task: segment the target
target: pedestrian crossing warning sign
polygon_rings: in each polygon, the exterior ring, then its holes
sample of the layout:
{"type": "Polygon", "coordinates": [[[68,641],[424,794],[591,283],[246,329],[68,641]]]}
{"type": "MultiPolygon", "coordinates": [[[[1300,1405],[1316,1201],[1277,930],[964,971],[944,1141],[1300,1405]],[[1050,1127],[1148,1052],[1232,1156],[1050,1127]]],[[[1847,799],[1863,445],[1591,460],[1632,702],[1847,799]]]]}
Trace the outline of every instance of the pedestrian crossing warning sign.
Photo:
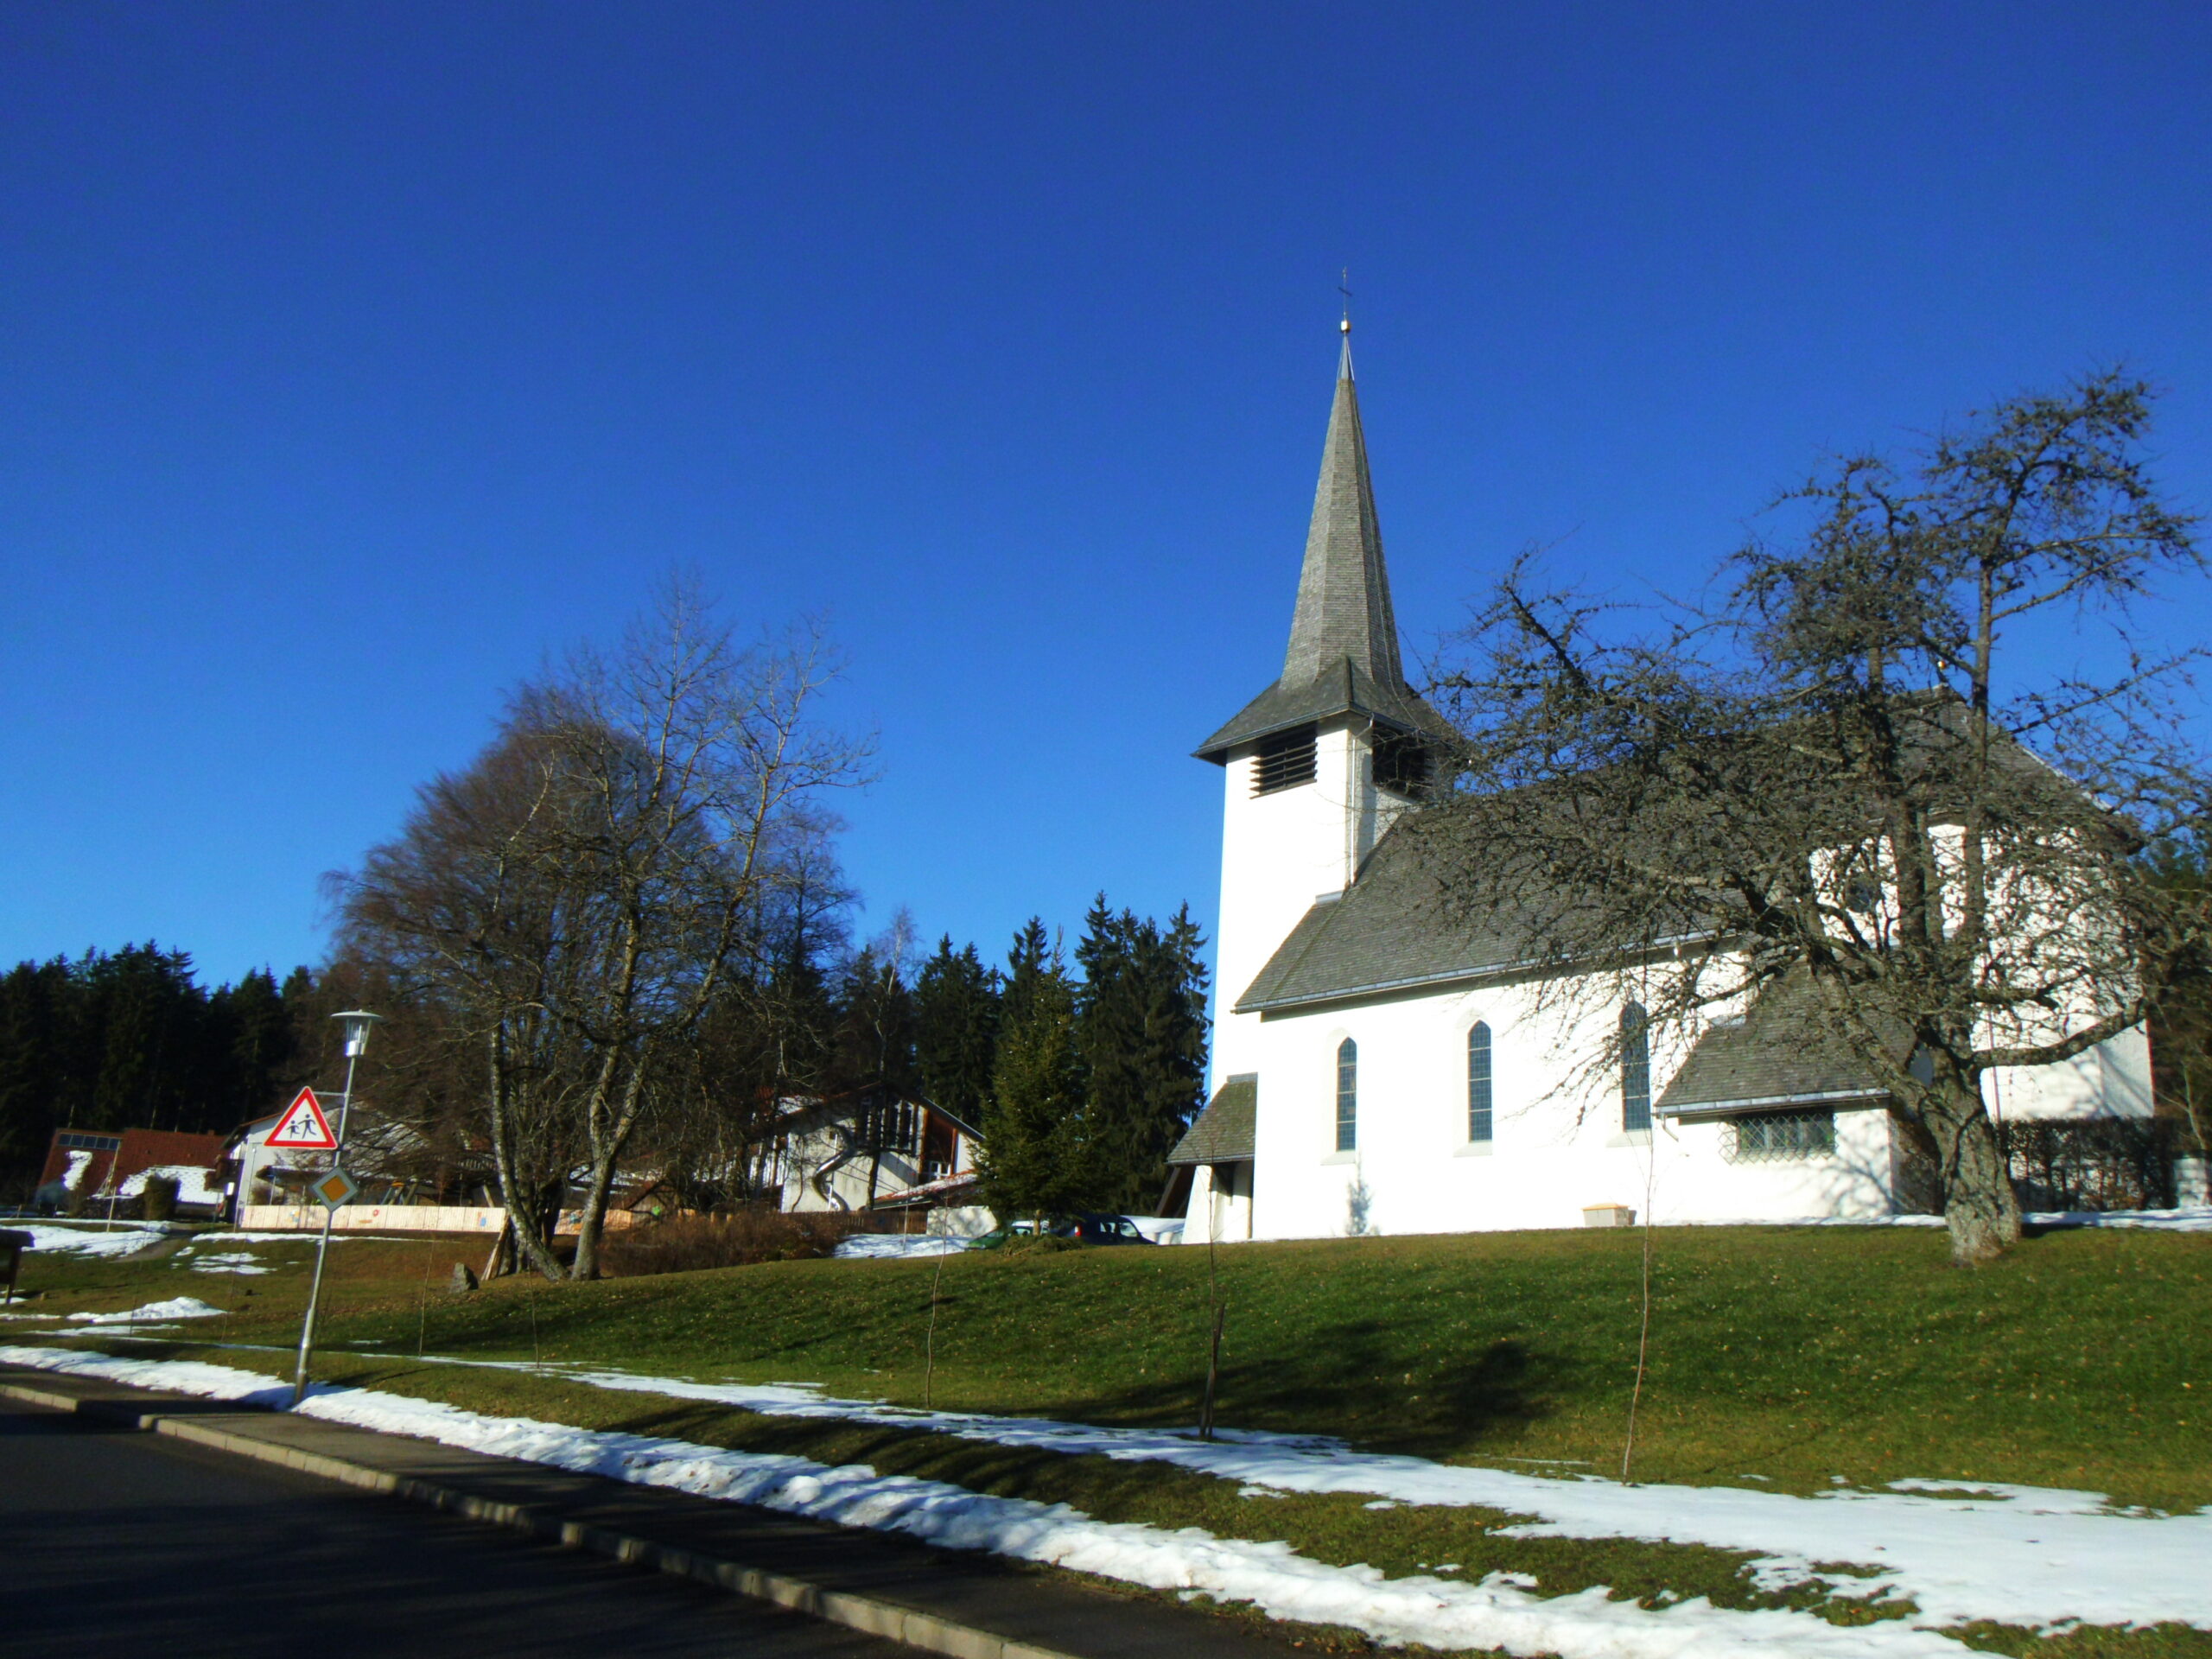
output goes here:
{"type": "Polygon", "coordinates": [[[302,1088],[271,1130],[265,1143],[270,1148],[294,1150],[334,1150],[338,1144],[317,1098],[311,1088],[302,1088]]]}

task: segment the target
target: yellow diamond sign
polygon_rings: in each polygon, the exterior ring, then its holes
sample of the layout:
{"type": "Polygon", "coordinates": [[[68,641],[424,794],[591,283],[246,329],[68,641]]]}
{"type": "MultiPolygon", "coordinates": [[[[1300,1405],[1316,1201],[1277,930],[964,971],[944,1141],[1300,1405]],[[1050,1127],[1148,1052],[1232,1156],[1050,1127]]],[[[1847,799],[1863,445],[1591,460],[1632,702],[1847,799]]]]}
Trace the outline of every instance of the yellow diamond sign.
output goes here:
{"type": "Polygon", "coordinates": [[[351,1201],[359,1192],[359,1185],[341,1168],[334,1168],[312,1184],[309,1190],[329,1209],[334,1211],[351,1201]]]}

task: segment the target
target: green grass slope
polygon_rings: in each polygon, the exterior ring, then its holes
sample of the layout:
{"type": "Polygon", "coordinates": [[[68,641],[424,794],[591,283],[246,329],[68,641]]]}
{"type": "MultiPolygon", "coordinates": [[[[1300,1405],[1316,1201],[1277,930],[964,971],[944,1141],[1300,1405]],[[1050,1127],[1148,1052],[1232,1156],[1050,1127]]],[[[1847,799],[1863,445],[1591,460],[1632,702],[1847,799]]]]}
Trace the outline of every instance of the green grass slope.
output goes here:
{"type": "MultiPolygon", "coordinates": [[[[345,1241],[333,1249],[318,1375],[486,1411],[850,1463],[1075,1507],[1100,1518],[1281,1539],[1312,1559],[1406,1574],[1448,1560],[1469,1575],[1513,1570],[1554,1595],[1599,1585],[1655,1607],[1690,1594],[1735,1607],[1800,1605],[1840,1624],[1904,1615],[1908,1606],[1758,1588],[1738,1554],[1701,1547],[1515,1536],[1509,1516],[1470,1509],[1367,1509],[1357,1496],[1245,1497],[1236,1484],[1156,1465],[980,1444],[908,1427],[778,1418],[574,1383],[557,1367],[582,1363],[702,1378],[815,1382],[836,1393],[921,1404],[935,1292],[934,1404],[1107,1422],[1190,1423],[1203,1382],[1210,1267],[1204,1249],[1100,1250],[910,1262],[802,1262],[574,1287],[512,1279],[461,1298],[441,1290],[453,1262],[479,1259],[481,1240],[345,1241]],[[548,1361],[544,1372],[448,1364],[439,1358],[548,1361]]],[[[1639,1478],[1809,1489],[1916,1476],[2089,1487],[2168,1510],[2212,1503],[2211,1237],[2070,1232],[2031,1240],[1995,1268],[1967,1274],[1948,1268],[1942,1235],[1898,1230],[1664,1230],[1656,1236],[1651,1358],[1638,1437],[1639,1478]]],[[[1637,1330],[1641,1236],[1587,1232],[1337,1241],[1223,1249],[1212,1265],[1229,1307],[1221,1419],[1225,1425],[1338,1434],[1366,1446],[1554,1472],[1618,1472],[1637,1330]]],[[[26,1274],[41,1312],[108,1311],[192,1294],[228,1312],[156,1337],[107,1330],[78,1339],[124,1352],[197,1357],[287,1373],[313,1249],[305,1241],[245,1246],[273,1271],[248,1279],[195,1272],[195,1250],[140,1262],[35,1257],[26,1274]]],[[[2207,1659],[2212,1636],[2195,1629],[2076,1630],[2049,1637],[1992,1626],[1964,1632],[1971,1646],[2039,1659],[2207,1659]]],[[[1308,1648],[1364,1652],[1363,1638],[1300,1627],[1308,1648]]]]}
{"type": "MultiPolygon", "coordinates": [[[[1733,1483],[1751,1475],[1791,1489],[1917,1477],[2090,1487],[2162,1509],[2212,1504],[2212,1237],[2135,1232],[2054,1232],[1979,1273],[1950,1269],[1942,1234],[1914,1230],[1682,1229],[1656,1235],[1650,1359],[1637,1440],[1638,1478],[1733,1483]]],[[[572,1286],[509,1280],[467,1299],[435,1288],[469,1245],[361,1242],[338,1245],[324,1332],[328,1343],[467,1357],[594,1362],[696,1377],[812,1381],[836,1393],[921,1404],[935,1286],[935,1405],[1113,1423],[1193,1421],[1205,1370],[1209,1252],[1192,1248],[963,1255],[931,1262],[811,1262],[572,1286]]],[[[1235,1246],[1217,1253],[1217,1286],[1228,1306],[1219,1420],[1233,1427],[1338,1434],[1363,1446],[1462,1461],[1618,1472],[1639,1324],[1637,1235],[1596,1231],[1448,1236],[1235,1246]]],[[[238,1312],[223,1338],[283,1342],[305,1287],[298,1273],[245,1281],[180,1273],[164,1263],[55,1265],[90,1308],[189,1290],[238,1312]]]]}

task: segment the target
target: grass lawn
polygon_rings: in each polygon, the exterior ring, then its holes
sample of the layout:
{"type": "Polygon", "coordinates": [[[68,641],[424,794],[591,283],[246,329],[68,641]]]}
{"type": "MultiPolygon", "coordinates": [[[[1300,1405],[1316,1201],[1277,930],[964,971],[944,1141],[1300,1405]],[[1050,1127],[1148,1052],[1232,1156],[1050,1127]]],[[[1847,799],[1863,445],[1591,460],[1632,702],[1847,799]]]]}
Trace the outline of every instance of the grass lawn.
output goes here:
{"type": "MultiPolygon", "coordinates": [[[[1948,1268],[1943,1235],[1918,1230],[1682,1229],[1657,1235],[1651,1359],[1637,1434],[1639,1479],[1812,1489],[1914,1477],[2096,1488],[2125,1503],[2179,1510],[2212,1503],[2212,1237],[2071,1231],[2031,1239],[1995,1267],[1967,1274],[1948,1268]]],[[[334,1246],[320,1373],[493,1411],[876,1465],[1006,1494],[1068,1502],[1096,1516],[1282,1539],[1316,1558],[1408,1573],[1443,1561],[1534,1573],[1548,1594],[1599,1582],[1643,1599],[1703,1593],[1726,1605],[1766,1605],[1726,1551],[1608,1541],[1500,1539],[1483,1511],[1364,1509],[1351,1497],[1240,1498],[1233,1484],[1160,1466],[1014,1450],[899,1429],[775,1418],[588,1389],[555,1377],[416,1363],[411,1354],[592,1363],[701,1378],[813,1382],[836,1394],[921,1404],[934,1262],[799,1262],[572,1287],[509,1281],[460,1299],[442,1290],[449,1266],[486,1248],[474,1241],[346,1241],[334,1246]]],[[[1637,1337],[1639,1236],[1599,1230],[1320,1242],[1224,1249],[1215,1262],[1228,1310],[1219,1420],[1227,1426],[1338,1434],[1362,1446],[1531,1471],[1618,1474],[1637,1337]]],[[[1189,1424],[1203,1383],[1209,1261],[1203,1249],[1126,1249],[947,1257],[938,1287],[933,1404],[1106,1423],[1189,1424]]],[[[285,1345],[296,1337],[306,1245],[218,1245],[296,1266],[255,1279],[194,1273],[190,1257],[139,1262],[31,1257],[25,1281],[60,1309],[111,1310],[188,1293],[233,1312],[174,1333],[181,1352],[280,1371],[281,1356],[226,1354],[195,1339],[285,1345]]],[[[2182,1630],[2037,1639],[1993,1629],[1976,1643],[2013,1653],[2212,1654],[2212,1636],[2182,1630]]],[[[1869,1615],[1841,1601],[1821,1610],[1845,1621],[1869,1615]]]]}

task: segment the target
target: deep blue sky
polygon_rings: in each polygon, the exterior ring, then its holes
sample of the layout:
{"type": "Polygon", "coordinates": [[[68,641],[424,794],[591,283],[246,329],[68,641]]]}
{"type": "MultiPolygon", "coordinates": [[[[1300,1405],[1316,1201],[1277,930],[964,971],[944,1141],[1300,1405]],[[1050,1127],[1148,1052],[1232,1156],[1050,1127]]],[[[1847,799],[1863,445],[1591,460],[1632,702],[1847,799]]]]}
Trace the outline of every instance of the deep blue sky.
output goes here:
{"type": "MultiPolygon", "coordinates": [[[[1896,439],[1991,397],[2124,357],[2170,387],[2160,441],[2173,493],[2212,505],[2212,10],[2201,4],[1643,6],[229,4],[10,3],[0,35],[0,963],[151,937],[193,950],[210,980],[320,957],[318,878],[397,829],[417,783],[478,750],[508,686],[577,637],[612,635],[672,563],[696,563],[747,626],[826,609],[855,663],[838,713],[880,729],[884,780],[847,804],[846,860],[879,926],[894,908],[994,950],[1031,911],[1072,926],[1094,888],[1147,911],[1214,908],[1219,773],[1186,752],[1278,671],[1334,366],[1338,268],[1352,267],[1363,399],[1402,625],[1419,656],[1522,543],[1561,539],[1554,567],[1598,584],[1688,580],[1825,448],[1896,439]]],[[[2207,607],[2193,592],[2165,620],[2201,635],[2207,607]]]]}

